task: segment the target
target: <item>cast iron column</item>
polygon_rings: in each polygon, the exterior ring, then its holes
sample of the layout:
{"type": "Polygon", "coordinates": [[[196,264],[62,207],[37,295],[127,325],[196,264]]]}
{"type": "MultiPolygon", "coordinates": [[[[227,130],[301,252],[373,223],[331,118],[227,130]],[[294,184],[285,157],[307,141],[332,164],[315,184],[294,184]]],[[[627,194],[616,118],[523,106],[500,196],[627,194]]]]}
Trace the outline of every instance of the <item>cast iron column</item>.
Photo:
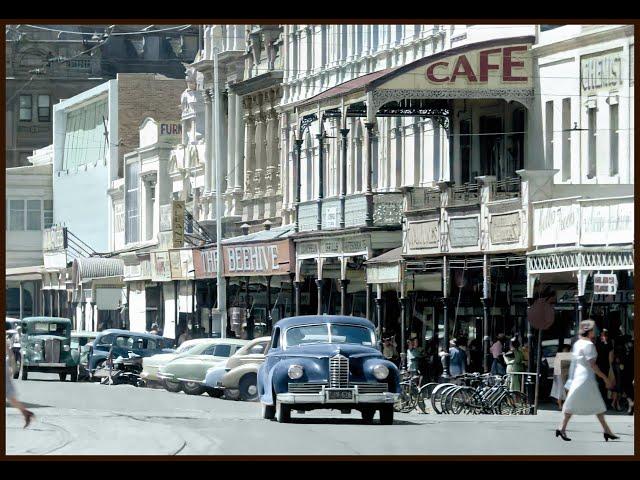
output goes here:
{"type": "Polygon", "coordinates": [[[371,309],[372,286],[372,285],[368,283],[366,283],[366,317],[369,321],[373,321],[371,309]]]}
{"type": "Polygon", "coordinates": [[[340,205],[340,228],[343,229],[345,228],[345,208],[347,185],[347,151],[348,149],[347,136],[349,129],[343,127],[340,131],[342,138],[342,153],[341,174],[342,184],[341,182],[340,205]]]}
{"type": "MultiPolygon", "coordinates": [[[[290,302],[291,300],[291,314],[293,315],[295,311],[295,273],[290,273],[291,287],[291,297],[290,302]]],[[[286,311],[285,314],[286,316],[286,311]]]]}
{"type": "Polygon", "coordinates": [[[199,328],[199,322],[197,322],[196,317],[195,307],[196,285],[196,281],[195,278],[192,282],[192,330],[197,324],[199,328]]]}
{"type": "MultiPolygon", "coordinates": [[[[532,328],[528,318],[527,319],[527,333],[528,355],[528,371],[531,372],[534,364],[534,359],[533,338],[534,336],[532,328]]],[[[527,306],[528,313],[533,305],[533,298],[527,298],[528,308],[527,306]]]]}
{"type": "Polygon", "coordinates": [[[365,192],[366,204],[366,208],[365,223],[367,227],[373,226],[373,203],[372,180],[373,143],[373,129],[376,123],[366,122],[365,126],[367,130],[367,146],[368,144],[366,162],[366,188],[365,192]]]}
{"type": "Polygon", "coordinates": [[[490,371],[491,367],[490,341],[489,326],[489,306],[490,298],[482,298],[483,312],[483,364],[484,372],[486,373],[490,371]]]}
{"type": "Polygon", "coordinates": [[[576,328],[576,332],[580,331],[579,330],[579,326],[582,321],[586,319],[586,316],[585,311],[586,313],[585,296],[583,295],[581,296],[577,296],[578,310],[578,315],[576,328]]]}
{"type": "Polygon", "coordinates": [[[317,309],[317,313],[318,315],[322,315],[322,300],[323,284],[324,280],[322,279],[317,279],[315,280],[317,287],[318,305],[317,309]]]}
{"type": "Polygon", "coordinates": [[[375,326],[376,324],[376,329],[380,336],[384,328],[385,323],[383,316],[383,299],[376,297],[374,301],[376,308],[376,319],[375,326]]]}
{"type": "Polygon", "coordinates": [[[303,141],[304,140],[300,139],[295,140],[296,156],[296,188],[295,195],[296,209],[295,232],[299,232],[299,212],[301,197],[301,154],[303,141]]]}
{"type": "Polygon", "coordinates": [[[246,323],[247,339],[252,341],[254,332],[254,323],[250,311],[249,285],[249,281],[250,277],[247,277],[245,287],[245,296],[246,318],[246,323]]]}
{"type": "MultiPolygon", "coordinates": [[[[448,297],[444,297],[441,299],[443,306],[443,316],[444,330],[443,332],[444,336],[443,340],[444,346],[444,352],[447,353],[449,352],[449,343],[450,339],[449,330],[448,297]]],[[[444,358],[443,372],[442,377],[449,378],[450,374],[450,358],[447,354],[444,358]]]]}
{"type": "Polygon", "coordinates": [[[347,279],[341,279],[340,281],[341,295],[341,315],[346,315],[348,310],[347,309],[347,290],[348,284],[351,282],[347,279]]]}
{"type": "Polygon", "coordinates": [[[266,293],[267,297],[267,304],[266,323],[267,335],[270,335],[272,330],[271,297],[271,283],[272,279],[271,275],[266,277],[267,291],[266,293]]]}
{"type": "MultiPolygon", "coordinates": [[[[179,308],[178,304],[179,300],[179,281],[174,279],[174,317],[175,323],[174,327],[175,331],[174,336],[175,336],[176,346],[179,336],[179,308]]],[[[128,284],[127,289],[129,293],[129,286],[128,284]]],[[[129,312],[129,302],[127,310],[129,312]]]]}
{"type": "Polygon", "coordinates": [[[23,284],[21,281],[19,284],[19,300],[20,304],[19,311],[19,318],[22,320],[24,317],[24,296],[25,298],[23,284]]]}
{"type": "Polygon", "coordinates": [[[320,122],[320,132],[322,133],[316,135],[318,142],[319,151],[318,152],[318,166],[319,168],[318,197],[317,231],[322,229],[322,202],[324,195],[324,133],[322,127],[322,119],[320,122]]]}
{"type": "Polygon", "coordinates": [[[295,315],[298,316],[300,315],[301,297],[301,283],[300,281],[296,281],[292,283],[294,283],[295,295],[295,315]]]}
{"type": "MultiPolygon", "coordinates": [[[[402,297],[399,299],[401,311],[400,317],[401,325],[401,352],[402,364],[403,368],[406,368],[406,324],[407,302],[407,297],[402,297]]],[[[382,338],[382,335],[379,336],[382,338]]]]}

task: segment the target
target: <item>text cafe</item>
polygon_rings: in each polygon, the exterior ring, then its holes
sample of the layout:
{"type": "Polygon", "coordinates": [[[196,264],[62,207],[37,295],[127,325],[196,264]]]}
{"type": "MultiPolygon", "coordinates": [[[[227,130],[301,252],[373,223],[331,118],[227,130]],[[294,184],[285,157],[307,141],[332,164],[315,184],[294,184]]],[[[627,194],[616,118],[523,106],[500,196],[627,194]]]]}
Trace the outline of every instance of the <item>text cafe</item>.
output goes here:
{"type": "MultiPolygon", "coordinates": [[[[288,238],[247,242],[247,238],[256,234],[252,234],[223,241],[223,255],[224,275],[227,282],[227,305],[230,327],[240,338],[254,338],[271,333],[271,326],[280,319],[293,314],[292,275],[294,263],[292,242],[288,238]]],[[[274,229],[270,232],[259,232],[264,236],[269,236],[278,229],[274,229]]]]}

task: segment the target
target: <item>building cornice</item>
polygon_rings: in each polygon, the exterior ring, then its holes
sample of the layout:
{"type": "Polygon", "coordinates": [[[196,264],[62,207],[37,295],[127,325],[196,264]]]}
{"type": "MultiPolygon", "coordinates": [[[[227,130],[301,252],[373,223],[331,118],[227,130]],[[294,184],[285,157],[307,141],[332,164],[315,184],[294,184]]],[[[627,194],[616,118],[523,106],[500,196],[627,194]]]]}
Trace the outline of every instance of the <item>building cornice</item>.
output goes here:
{"type": "Polygon", "coordinates": [[[582,34],[543,45],[533,45],[531,50],[534,56],[538,57],[551,54],[564,52],[588,46],[602,42],[615,40],[634,36],[634,25],[628,25],[596,32],[582,34]]]}

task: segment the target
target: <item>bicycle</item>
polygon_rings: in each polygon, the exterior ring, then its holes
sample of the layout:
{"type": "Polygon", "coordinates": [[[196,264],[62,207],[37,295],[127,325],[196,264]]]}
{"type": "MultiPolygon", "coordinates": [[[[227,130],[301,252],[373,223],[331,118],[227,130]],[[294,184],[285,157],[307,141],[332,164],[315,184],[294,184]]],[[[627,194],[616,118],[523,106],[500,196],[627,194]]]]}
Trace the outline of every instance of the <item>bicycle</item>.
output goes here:
{"type": "Polygon", "coordinates": [[[420,376],[414,372],[404,370],[400,372],[401,374],[401,390],[400,395],[394,406],[394,411],[402,413],[408,413],[414,410],[418,406],[426,414],[426,409],[419,395],[419,382],[420,376]]]}

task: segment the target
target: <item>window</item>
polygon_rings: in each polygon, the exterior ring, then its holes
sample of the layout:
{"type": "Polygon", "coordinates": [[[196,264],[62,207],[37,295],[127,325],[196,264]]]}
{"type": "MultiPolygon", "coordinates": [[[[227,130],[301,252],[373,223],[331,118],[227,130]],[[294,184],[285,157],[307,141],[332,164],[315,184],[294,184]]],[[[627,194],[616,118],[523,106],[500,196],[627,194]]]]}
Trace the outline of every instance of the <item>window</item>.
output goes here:
{"type": "Polygon", "coordinates": [[[597,108],[588,108],[588,115],[588,169],[587,178],[595,178],[597,171],[596,161],[597,136],[596,138],[597,130],[597,108]]]}
{"type": "Polygon", "coordinates": [[[125,203],[126,215],[126,220],[125,237],[126,243],[139,242],[139,210],[138,206],[139,180],[139,164],[135,162],[126,165],[126,171],[125,184],[126,194],[125,203]]]}
{"type": "Polygon", "coordinates": [[[571,134],[569,130],[571,129],[571,98],[565,98],[562,102],[562,180],[565,181],[569,180],[571,176],[571,134]]]}
{"type": "Polygon", "coordinates": [[[50,228],[53,224],[53,200],[44,200],[43,209],[44,229],[50,228]]]}
{"type": "Polygon", "coordinates": [[[461,171],[461,183],[466,183],[470,181],[471,146],[471,124],[469,120],[460,120],[460,149],[461,171]]]}
{"type": "Polygon", "coordinates": [[[27,200],[27,230],[41,230],[42,226],[41,200],[27,200]]]}
{"type": "Polygon", "coordinates": [[[553,168],[554,164],[554,157],[553,153],[554,147],[554,125],[553,118],[554,114],[553,109],[553,101],[548,101],[545,105],[545,142],[546,164],[549,168],[553,168]]]}
{"type": "Polygon", "coordinates": [[[225,344],[219,344],[215,346],[215,351],[214,355],[220,357],[230,357],[231,353],[231,345],[225,344]]]}
{"type": "Polygon", "coordinates": [[[9,230],[14,231],[21,231],[25,230],[25,200],[9,200],[9,230]]]}
{"type": "Polygon", "coordinates": [[[609,106],[610,118],[610,129],[609,133],[610,147],[610,176],[618,175],[618,104],[613,104],[609,106]]]}
{"type": "Polygon", "coordinates": [[[50,121],[50,95],[38,95],[38,121],[42,122],[46,122],[50,121]]]}
{"type": "Polygon", "coordinates": [[[104,121],[108,119],[107,100],[95,102],[77,110],[72,111],[67,114],[64,144],[63,165],[63,170],[73,170],[79,166],[104,160],[107,153],[104,121]]]}
{"type": "Polygon", "coordinates": [[[19,100],[20,109],[19,118],[20,121],[32,121],[32,95],[20,95],[19,100]]]}

